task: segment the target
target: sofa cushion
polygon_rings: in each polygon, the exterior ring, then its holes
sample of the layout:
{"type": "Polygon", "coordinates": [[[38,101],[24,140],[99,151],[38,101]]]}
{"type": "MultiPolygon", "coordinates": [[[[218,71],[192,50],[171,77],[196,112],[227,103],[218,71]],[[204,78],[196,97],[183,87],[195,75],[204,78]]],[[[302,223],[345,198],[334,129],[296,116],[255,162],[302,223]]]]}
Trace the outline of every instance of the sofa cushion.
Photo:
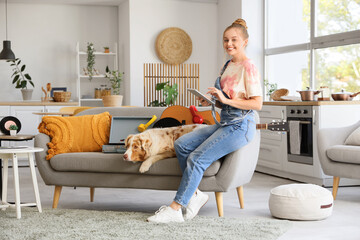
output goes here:
{"type": "MultiPolygon", "coordinates": [[[[140,174],[139,169],[141,163],[136,163],[124,161],[121,154],[117,154],[93,152],[88,152],[84,153],[65,153],[57,155],[51,158],[50,163],[53,169],[57,171],[87,172],[116,173],[131,173],[140,174]]],[[[150,170],[143,174],[154,175],[158,175],[181,176],[182,174],[177,158],[171,158],[159,161],[150,167],[150,170]]],[[[204,176],[208,177],[216,175],[220,168],[221,163],[219,160],[215,162],[205,171],[204,176]]]]}
{"type": "Polygon", "coordinates": [[[334,145],[326,150],[326,153],[329,158],[334,161],[338,162],[351,163],[360,164],[360,146],[344,145],[334,145]]]}
{"type": "Polygon", "coordinates": [[[76,152],[100,152],[102,149],[102,145],[108,143],[111,120],[111,115],[107,112],[103,112],[103,113],[95,115],[65,117],[53,116],[44,116],[38,128],[40,133],[46,134],[51,137],[51,142],[48,143],[49,150],[46,159],[49,160],[55,155],[63,153],[76,152]]]}
{"type": "Polygon", "coordinates": [[[345,144],[348,145],[355,145],[360,146],[360,127],[359,127],[353,131],[347,138],[345,141],[345,144]]]}

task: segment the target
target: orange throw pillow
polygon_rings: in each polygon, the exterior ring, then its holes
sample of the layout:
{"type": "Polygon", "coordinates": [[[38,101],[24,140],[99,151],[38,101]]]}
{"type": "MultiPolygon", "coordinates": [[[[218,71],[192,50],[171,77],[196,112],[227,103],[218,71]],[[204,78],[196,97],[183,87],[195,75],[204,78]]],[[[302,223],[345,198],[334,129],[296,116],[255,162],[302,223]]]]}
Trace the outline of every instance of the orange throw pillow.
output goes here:
{"type": "Polygon", "coordinates": [[[97,115],[89,115],[68,117],[52,116],[44,116],[38,128],[40,133],[44,133],[50,136],[51,140],[48,144],[49,149],[46,158],[48,161],[55,155],[63,153],[74,152],[94,152],[101,151],[103,145],[108,143],[109,139],[111,120],[111,116],[108,111],[97,115]]]}

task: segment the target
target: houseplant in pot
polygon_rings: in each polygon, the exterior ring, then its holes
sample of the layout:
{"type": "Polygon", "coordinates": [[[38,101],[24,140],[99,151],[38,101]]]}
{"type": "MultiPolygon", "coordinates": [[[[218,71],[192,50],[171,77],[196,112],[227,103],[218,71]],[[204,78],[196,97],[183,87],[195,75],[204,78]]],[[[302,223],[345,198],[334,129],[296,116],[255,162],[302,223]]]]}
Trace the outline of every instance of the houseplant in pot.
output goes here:
{"type": "Polygon", "coordinates": [[[156,84],[156,91],[163,91],[163,98],[166,100],[161,102],[159,100],[155,100],[151,102],[148,106],[155,107],[162,107],[167,106],[174,105],[178,95],[178,91],[177,84],[170,85],[169,83],[171,83],[168,80],[167,82],[159,83],[156,84]]]}
{"type": "Polygon", "coordinates": [[[105,77],[110,81],[113,92],[113,95],[103,96],[102,99],[104,107],[117,107],[122,105],[122,101],[123,97],[120,93],[120,88],[123,75],[123,73],[116,70],[110,71],[108,67],[106,67],[106,72],[105,77]]]}
{"type": "Polygon", "coordinates": [[[9,65],[13,67],[13,72],[12,77],[13,79],[12,83],[15,84],[15,88],[21,89],[23,98],[23,100],[31,100],[33,89],[27,89],[28,85],[26,84],[30,83],[34,88],[34,84],[29,74],[24,72],[26,67],[26,64],[20,65],[22,61],[18,58],[15,59],[6,61],[12,63],[9,65]]]}
{"type": "Polygon", "coordinates": [[[18,126],[14,125],[10,125],[9,130],[10,130],[10,134],[11,136],[15,136],[16,135],[18,130],[18,126]]]}

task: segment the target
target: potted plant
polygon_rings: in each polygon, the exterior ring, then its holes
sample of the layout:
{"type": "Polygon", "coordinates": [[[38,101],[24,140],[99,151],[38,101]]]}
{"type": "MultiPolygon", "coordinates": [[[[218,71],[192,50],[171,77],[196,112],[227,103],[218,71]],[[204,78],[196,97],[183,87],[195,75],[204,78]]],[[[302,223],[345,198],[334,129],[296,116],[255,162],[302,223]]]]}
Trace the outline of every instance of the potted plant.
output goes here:
{"type": "Polygon", "coordinates": [[[18,126],[14,125],[10,125],[9,130],[10,130],[10,134],[11,136],[15,136],[17,134],[18,126]]]}
{"type": "Polygon", "coordinates": [[[91,81],[94,74],[93,71],[93,67],[95,64],[95,55],[94,53],[95,51],[93,43],[89,43],[88,41],[87,46],[87,73],[89,77],[89,81],[90,79],[91,81]]]}
{"type": "Polygon", "coordinates": [[[109,52],[109,47],[104,47],[104,53],[109,53],[110,51],[109,52]]]}
{"type": "Polygon", "coordinates": [[[266,90],[266,99],[264,100],[270,101],[271,99],[271,95],[276,89],[277,91],[277,83],[271,83],[266,79],[265,78],[264,83],[266,90]]]}
{"type": "Polygon", "coordinates": [[[156,107],[160,106],[162,107],[171,105],[175,104],[176,99],[178,95],[178,91],[177,84],[173,84],[172,86],[169,85],[169,81],[165,82],[156,84],[156,91],[160,91],[163,90],[163,95],[165,99],[165,101],[161,102],[159,102],[159,100],[152,101],[148,106],[156,107]]]}
{"type": "Polygon", "coordinates": [[[14,60],[8,60],[7,62],[11,62],[10,66],[14,67],[12,76],[11,76],[13,79],[12,83],[16,85],[15,88],[20,88],[22,92],[23,100],[31,100],[32,93],[33,89],[27,89],[28,85],[26,84],[30,83],[34,88],[34,84],[29,74],[24,72],[26,68],[26,64],[20,65],[21,61],[18,57],[14,60]]]}
{"type": "Polygon", "coordinates": [[[113,94],[112,95],[104,96],[102,97],[104,106],[107,107],[114,107],[121,106],[123,97],[124,96],[120,95],[120,90],[122,78],[124,73],[117,70],[110,71],[108,65],[106,68],[106,72],[105,77],[110,81],[113,92],[113,94]]]}

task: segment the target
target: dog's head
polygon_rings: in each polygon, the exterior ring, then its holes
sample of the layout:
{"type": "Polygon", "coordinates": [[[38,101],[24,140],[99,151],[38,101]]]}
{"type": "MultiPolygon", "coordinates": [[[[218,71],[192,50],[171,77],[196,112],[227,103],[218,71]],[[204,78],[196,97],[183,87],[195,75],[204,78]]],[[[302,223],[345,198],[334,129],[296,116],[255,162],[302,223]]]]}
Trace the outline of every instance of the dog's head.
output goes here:
{"type": "Polygon", "coordinates": [[[147,135],[147,134],[142,133],[143,134],[132,135],[130,135],[126,138],[125,143],[126,151],[123,156],[124,160],[136,162],[137,161],[144,161],[149,157],[150,153],[150,148],[152,144],[147,135]]]}

